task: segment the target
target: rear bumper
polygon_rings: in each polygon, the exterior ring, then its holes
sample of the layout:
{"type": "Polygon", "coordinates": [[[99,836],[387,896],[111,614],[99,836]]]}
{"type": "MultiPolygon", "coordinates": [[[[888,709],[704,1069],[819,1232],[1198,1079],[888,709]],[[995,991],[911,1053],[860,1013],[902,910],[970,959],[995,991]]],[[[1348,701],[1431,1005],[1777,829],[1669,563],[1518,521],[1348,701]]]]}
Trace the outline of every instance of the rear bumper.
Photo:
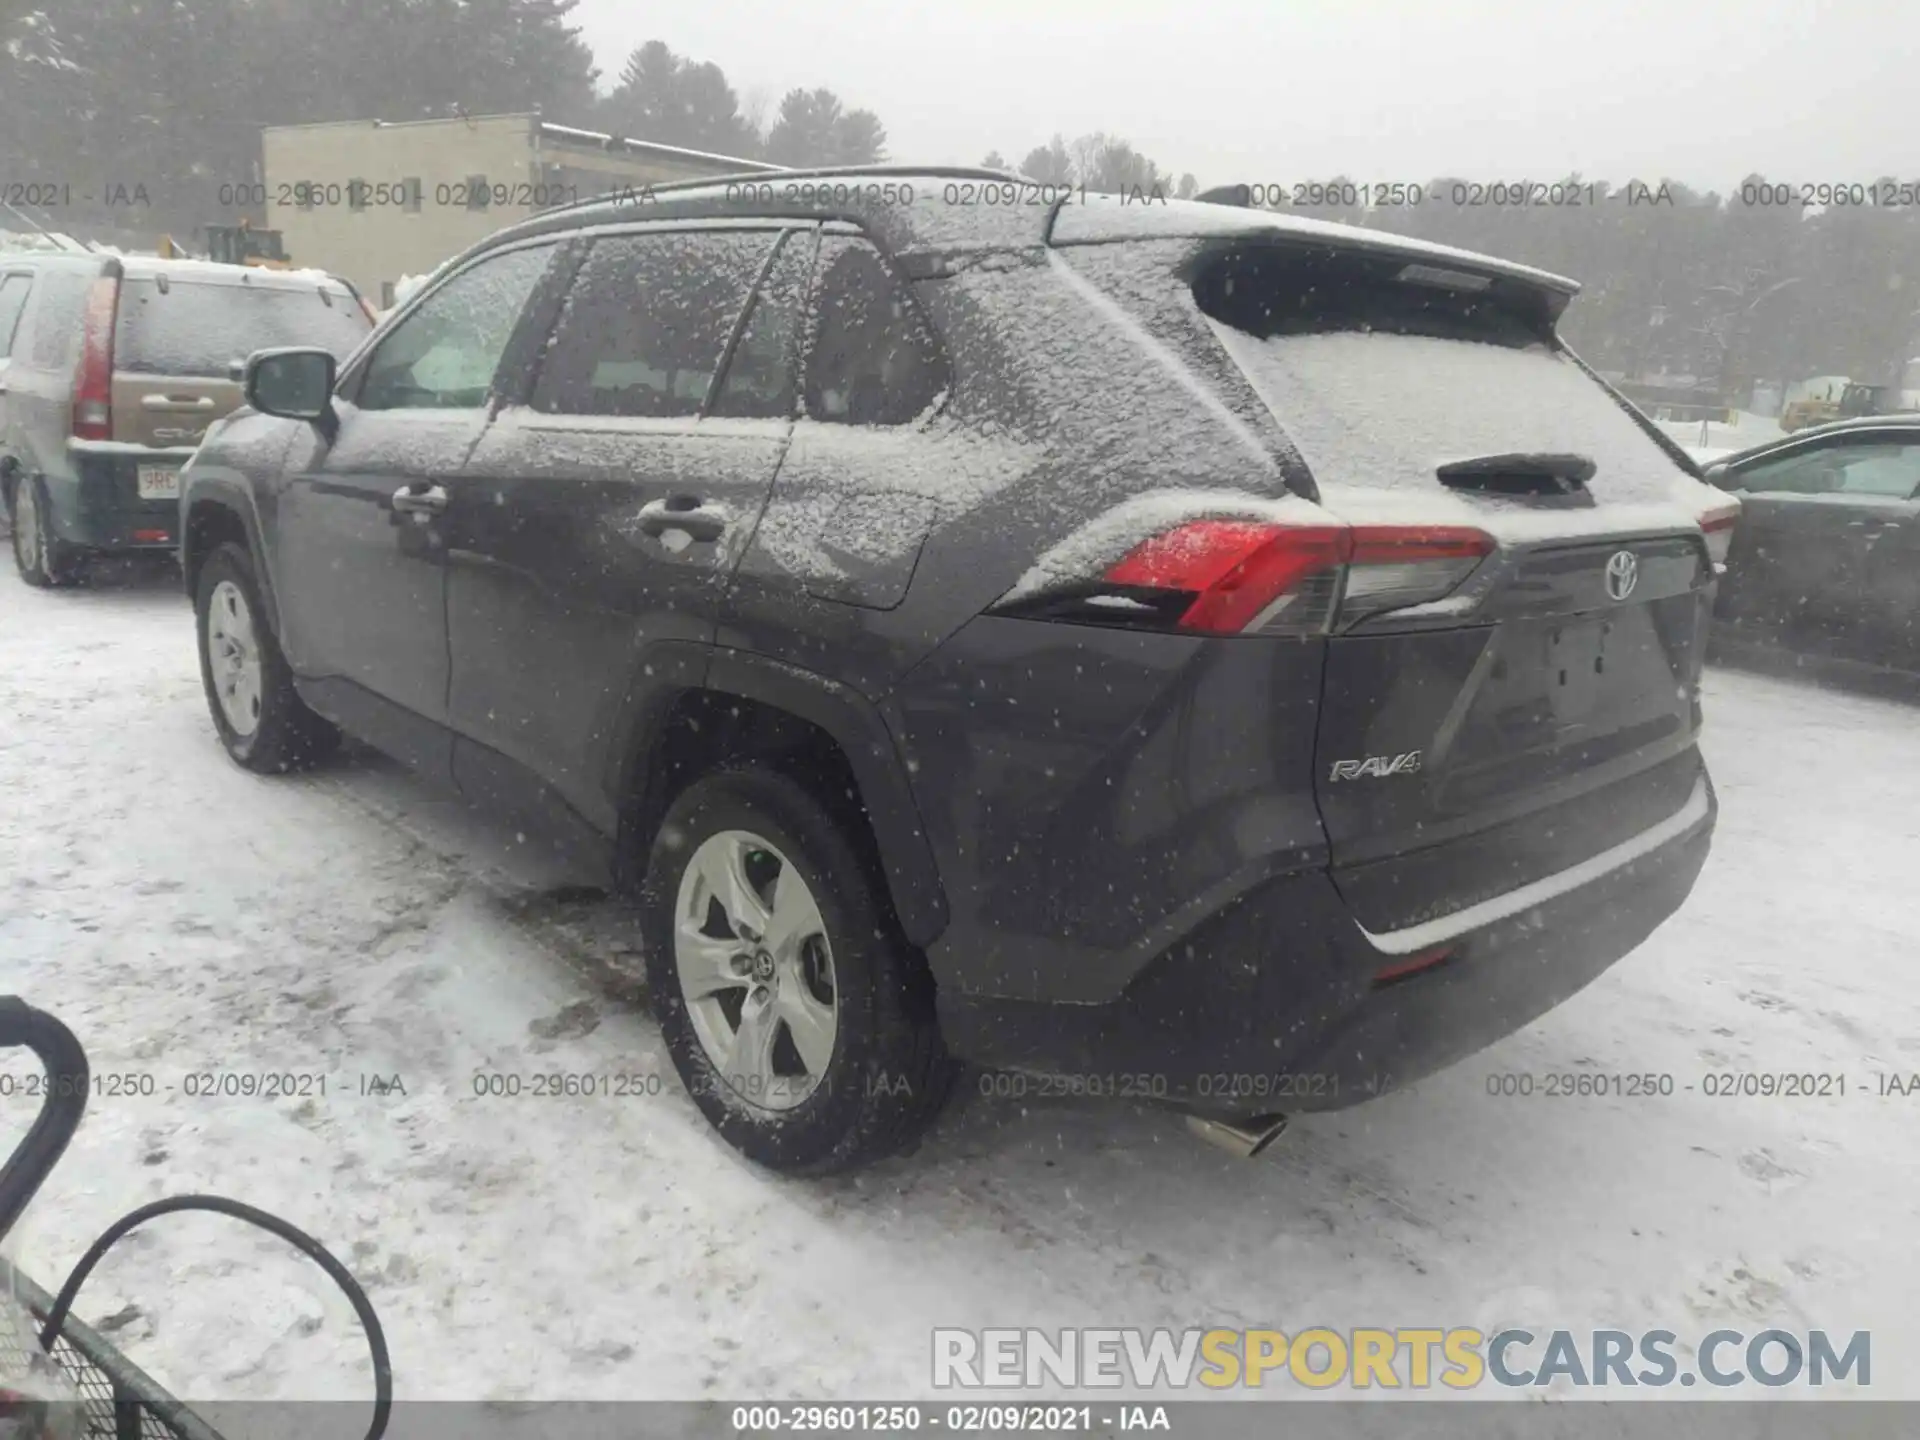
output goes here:
{"type": "Polygon", "coordinates": [[[1699,802],[1652,837],[1634,837],[1591,863],[1456,917],[1382,937],[1367,937],[1324,871],[1276,879],[1236,902],[1147,967],[1117,1001],[1072,1006],[942,994],[941,1023],[954,1052],[978,1064],[1047,1078],[1038,1093],[1080,1093],[1163,1100],[1222,1115],[1342,1109],[1445,1068],[1525,1025],[1579,991],[1646,939],[1687,897],[1708,853],[1718,806],[1703,773],[1699,802]],[[1451,944],[1454,953],[1443,963],[1379,985],[1374,977],[1408,953],[1429,944],[1451,944]]]}
{"type": "Polygon", "coordinates": [[[141,499],[138,492],[138,470],[141,464],[181,469],[194,453],[190,448],[154,449],[73,442],[68,452],[73,474],[45,478],[53,536],[69,545],[93,551],[172,550],[178,545],[179,499],[141,499]]]}

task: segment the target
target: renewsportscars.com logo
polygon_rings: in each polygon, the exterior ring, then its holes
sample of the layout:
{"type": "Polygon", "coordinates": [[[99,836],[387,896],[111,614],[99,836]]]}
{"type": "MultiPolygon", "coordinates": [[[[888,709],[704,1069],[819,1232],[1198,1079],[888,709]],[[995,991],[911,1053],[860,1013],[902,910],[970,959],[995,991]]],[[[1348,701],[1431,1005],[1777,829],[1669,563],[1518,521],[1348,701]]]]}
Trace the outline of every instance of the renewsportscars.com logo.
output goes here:
{"type": "Polygon", "coordinates": [[[1345,1331],[1316,1327],[1289,1334],[1276,1330],[1002,1329],[933,1331],[933,1384],[936,1389],[1111,1388],[1252,1388],[1289,1383],[1310,1388],[1401,1389],[1565,1386],[1591,1388],[1871,1385],[1870,1331],[1854,1331],[1841,1343],[1827,1332],[1714,1330],[1688,1345],[1674,1331],[1551,1331],[1360,1327],[1345,1331]]]}

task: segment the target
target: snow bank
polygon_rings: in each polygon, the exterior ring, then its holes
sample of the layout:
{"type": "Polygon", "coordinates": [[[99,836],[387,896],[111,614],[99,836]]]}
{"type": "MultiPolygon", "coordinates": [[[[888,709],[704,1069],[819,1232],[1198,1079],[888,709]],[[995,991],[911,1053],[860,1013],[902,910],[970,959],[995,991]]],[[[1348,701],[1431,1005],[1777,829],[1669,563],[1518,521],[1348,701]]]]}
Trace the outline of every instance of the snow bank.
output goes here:
{"type": "Polygon", "coordinates": [[[1709,463],[1702,457],[1710,453],[1716,459],[1784,436],[1776,419],[1751,412],[1735,411],[1731,423],[1655,421],[1659,428],[1702,463],[1709,463]]]}

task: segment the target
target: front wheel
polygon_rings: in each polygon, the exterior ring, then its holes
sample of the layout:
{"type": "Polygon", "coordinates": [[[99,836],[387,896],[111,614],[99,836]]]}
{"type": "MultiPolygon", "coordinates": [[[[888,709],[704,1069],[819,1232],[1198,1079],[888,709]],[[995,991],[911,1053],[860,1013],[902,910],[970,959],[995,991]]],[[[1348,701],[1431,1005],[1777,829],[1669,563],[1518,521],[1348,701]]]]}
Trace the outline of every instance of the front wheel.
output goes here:
{"type": "Polygon", "coordinates": [[[306,706],[294,689],[292,673],[265,618],[249,553],[231,543],[219,546],[205,561],[197,585],[196,614],[201,672],[211,714],[224,748],[237,763],[258,773],[276,773],[305,768],[328,755],[338,745],[340,732],[306,706]]]}
{"type": "Polygon", "coordinates": [[[693,783],[670,807],[654,842],[640,902],[649,984],[671,1058],[699,1108],[726,1140],[755,1162],[787,1173],[820,1174],[855,1168],[907,1147],[937,1116],[950,1084],[951,1067],[935,1020],[932,983],[923,959],[901,935],[848,826],[791,778],[745,766],[718,772],[693,783]]]}

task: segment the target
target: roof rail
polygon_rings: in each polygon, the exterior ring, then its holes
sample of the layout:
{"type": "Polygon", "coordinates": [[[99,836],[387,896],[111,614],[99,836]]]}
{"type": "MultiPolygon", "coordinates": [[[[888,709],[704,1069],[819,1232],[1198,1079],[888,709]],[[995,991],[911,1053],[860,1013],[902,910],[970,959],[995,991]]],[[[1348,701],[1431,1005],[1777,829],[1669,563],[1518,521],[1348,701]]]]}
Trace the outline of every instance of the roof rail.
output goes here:
{"type": "Polygon", "coordinates": [[[1015,173],[974,166],[910,165],[886,163],[867,165],[833,166],[727,173],[666,182],[629,182],[596,195],[537,212],[541,217],[605,203],[608,198],[641,189],[653,195],[706,188],[716,185],[811,179],[833,177],[929,176],[939,178],[973,179],[1026,184],[1038,183],[1015,173]]]}

